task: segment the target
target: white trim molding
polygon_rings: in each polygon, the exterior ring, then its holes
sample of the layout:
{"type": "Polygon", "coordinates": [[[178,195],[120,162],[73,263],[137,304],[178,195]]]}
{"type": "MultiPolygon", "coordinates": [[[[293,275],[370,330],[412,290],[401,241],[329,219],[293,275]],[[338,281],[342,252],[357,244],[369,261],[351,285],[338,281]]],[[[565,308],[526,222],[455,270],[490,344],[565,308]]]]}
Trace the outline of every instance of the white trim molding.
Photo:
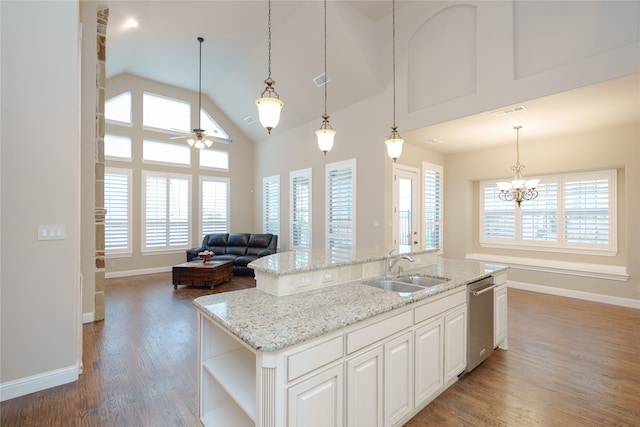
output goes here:
{"type": "Polygon", "coordinates": [[[539,259],[474,253],[470,253],[465,255],[465,259],[486,262],[503,264],[511,267],[528,270],[579,276],[620,281],[628,281],[630,277],[625,266],[561,261],[545,259],[539,259]]]}
{"type": "Polygon", "coordinates": [[[612,296],[559,288],[532,284],[520,282],[508,281],[507,283],[507,287],[512,288],[554,295],[559,296],[573,298],[595,302],[609,304],[631,308],[640,309],[640,300],[612,296]]]}
{"type": "Polygon", "coordinates": [[[142,275],[160,273],[172,272],[172,266],[162,266],[164,267],[149,268],[145,269],[122,271],[105,273],[105,278],[115,278],[142,275]]]}
{"type": "Polygon", "coordinates": [[[80,367],[76,365],[58,369],[46,372],[27,377],[5,382],[0,385],[0,401],[4,401],[61,385],[73,382],[78,379],[80,371],[80,367]]]}

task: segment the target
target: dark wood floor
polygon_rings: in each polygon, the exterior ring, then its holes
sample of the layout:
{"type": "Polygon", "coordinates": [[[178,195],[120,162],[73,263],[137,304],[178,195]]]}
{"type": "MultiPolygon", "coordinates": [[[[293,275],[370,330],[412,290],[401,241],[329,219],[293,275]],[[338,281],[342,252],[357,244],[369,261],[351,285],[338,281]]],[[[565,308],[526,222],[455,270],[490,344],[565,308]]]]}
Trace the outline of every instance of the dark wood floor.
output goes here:
{"type": "MultiPolygon", "coordinates": [[[[640,311],[614,306],[509,289],[509,351],[498,351],[475,370],[461,379],[409,422],[406,426],[640,426],[640,311]]],[[[200,295],[256,286],[252,278],[237,278],[212,290],[195,288],[172,289],[170,273],[106,280],[106,321],[84,325],[84,373],[76,382],[3,402],[0,406],[1,427],[26,426],[135,426],[168,427],[196,425],[197,387],[196,368],[197,334],[196,311],[191,301],[200,295]]]]}

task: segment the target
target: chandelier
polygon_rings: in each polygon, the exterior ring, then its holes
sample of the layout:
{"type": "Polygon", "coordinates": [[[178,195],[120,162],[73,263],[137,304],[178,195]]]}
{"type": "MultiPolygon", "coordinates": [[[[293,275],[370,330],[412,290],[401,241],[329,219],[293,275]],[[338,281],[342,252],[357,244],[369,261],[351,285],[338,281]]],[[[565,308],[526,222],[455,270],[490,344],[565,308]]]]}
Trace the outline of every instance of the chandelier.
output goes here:
{"type": "Polygon", "coordinates": [[[402,153],[402,148],[404,141],[397,131],[396,118],[396,64],[395,58],[396,54],[395,47],[395,0],[391,3],[393,8],[392,15],[392,73],[393,95],[393,125],[391,128],[392,132],[385,140],[388,155],[395,163],[402,153]]]}
{"type": "Polygon", "coordinates": [[[536,188],[540,179],[525,180],[522,174],[522,170],[525,166],[519,163],[519,131],[523,126],[514,126],[517,135],[516,142],[516,164],[510,168],[515,171],[515,178],[510,182],[498,182],[497,185],[500,191],[499,198],[504,201],[515,201],[518,207],[520,207],[522,200],[534,200],[538,195],[536,188]]]}
{"type": "Polygon", "coordinates": [[[268,78],[263,82],[267,85],[260,98],[255,101],[258,108],[259,118],[262,125],[267,129],[268,133],[279,124],[280,117],[280,113],[283,106],[283,102],[279,98],[273,87],[275,82],[271,77],[271,0],[268,0],[268,78]]]}
{"type": "Polygon", "coordinates": [[[315,131],[317,138],[318,146],[325,156],[328,151],[333,147],[334,139],[336,132],[331,126],[329,122],[330,117],[327,113],[327,87],[328,83],[327,70],[327,26],[326,0],[324,0],[324,75],[325,79],[324,86],[324,113],[322,117],[323,120],[320,129],[315,131]]]}

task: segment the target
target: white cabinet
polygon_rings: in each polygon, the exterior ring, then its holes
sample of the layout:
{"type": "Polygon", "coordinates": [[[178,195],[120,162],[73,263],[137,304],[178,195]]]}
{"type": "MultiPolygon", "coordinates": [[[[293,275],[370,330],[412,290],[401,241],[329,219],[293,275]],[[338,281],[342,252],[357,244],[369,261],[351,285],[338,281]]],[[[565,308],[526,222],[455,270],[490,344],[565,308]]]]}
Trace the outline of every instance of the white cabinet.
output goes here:
{"type": "Polygon", "coordinates": [[[447,314],[444,319],[444,328],[445,333],[444,342],[445,347],[444,358],[445,370],[444,379],[445,383],[457,376],[464,371],[466,367],[467,345],[467,306],[463,306],[447,314]]]}
{"type": "Polygon", "coordinates": [[[385,426],[390,426],[394,425],[413,409],[413,346],[412,331],[409,331],[389,341],[384,344],[384,401],[385,409],[384,414],[385,426]]]}
{"type": "Polygon", "coordinates": [[[444,383],[444,317],[439,317],[416,329],[414,342],[415,350],[415,373],[414,377],[415,385],[415,406],[417,407],[440,389],[444,383]]]}
{"type": "Polygon", "coordinates": [[[352,427],[383,427],[383,380],[384,376],[383,347],[379,345],[362,354],[347,360],[346,383],[347,394],[346,398],[347,404],[346,410],[347,426],[352,427]]]}
{"type": "Polygon", "coordinates": [[[334,427],[343,427],[343,408],[344,402],[343,393],[344,385],[342,364],[327,369],[295,385],[288,388],[287,395],[287,426],[334,427]]]}
{"type": "Polygon", "coordinates": [[[502,284],[494,289],[494,347],[499,347],[504,350],[508,349],[507,328],[507,288],[506,284],[502,284]]]}

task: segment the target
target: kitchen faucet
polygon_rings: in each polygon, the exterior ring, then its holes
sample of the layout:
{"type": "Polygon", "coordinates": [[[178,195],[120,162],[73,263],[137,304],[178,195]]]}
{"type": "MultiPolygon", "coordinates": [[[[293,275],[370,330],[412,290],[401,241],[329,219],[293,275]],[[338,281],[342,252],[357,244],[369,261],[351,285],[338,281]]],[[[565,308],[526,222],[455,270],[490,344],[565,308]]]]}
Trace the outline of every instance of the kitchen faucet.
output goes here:
{"type": "Polygon", "coordinates": [[[391,273],[393,266],[397,263],[402,259],[404,259],[410,262],[414,262],[414,260],[411,256],[407,255],[402,255],[392,260],[391,255],[394,251],[396,249],[392,249],[388,252],[387,257],[387,268],[386,277],[389,278],[391,277],[391,273]]]}

